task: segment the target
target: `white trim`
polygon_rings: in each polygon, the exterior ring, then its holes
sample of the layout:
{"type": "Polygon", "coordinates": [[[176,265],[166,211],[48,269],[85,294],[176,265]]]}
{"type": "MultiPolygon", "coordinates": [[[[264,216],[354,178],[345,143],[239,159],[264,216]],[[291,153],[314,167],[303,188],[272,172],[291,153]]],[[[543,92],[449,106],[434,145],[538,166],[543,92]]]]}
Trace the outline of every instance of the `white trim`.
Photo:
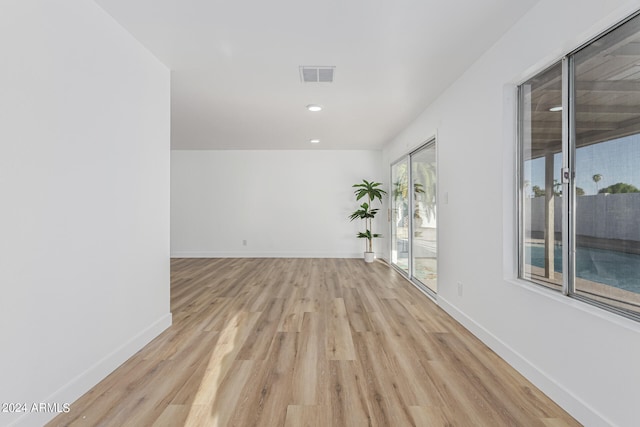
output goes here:
{"type": "Polygon", "coordinates": [[[610,420],[573,394],[561,384],[557,382],[541,368],[532,363],[521,354],[516,351],[441,296],[438,296],[438,305],[462,325],[525,377],[544,393],[584,425],[599,425],[616,426],[610,420]]]}
{"type": "MultiPolygon", "coordinates": [[[[171,253],[171,258],[363,258],[363,252],[285,252],[268,252],[228,251],[175,251],[171,253]]],[[[376,251],[376,258],[382,258],[382,254],[376,251]]]]}
{"type": "Polygon", "coordinates": [[[520,171],[519,172],[518,131],[518,87],[511,84],[503,85],[503,125],[502,129],[503,145],[502,150],[503,156],[502,160],[503,170],[502,189],[503,199],[503,276],[505,280],[517,278],[519,269],[519,249],[518,244],[520,231],[519,222],[520,211],[519,206],[520,201],[518,184],[520,171]]]}
{"type": "MultiPolygon", "coordinates": [[[[49,396],[40,401],[46,403],[71,404],[83,395],[155,338],[172,325],[172,313],[167,313],[112,352],[78,375],[49,396]]],[[[58,415],[57,413],[43,412],[26,413],[7,427],[22,427],[44,425],[58,415]]]]}

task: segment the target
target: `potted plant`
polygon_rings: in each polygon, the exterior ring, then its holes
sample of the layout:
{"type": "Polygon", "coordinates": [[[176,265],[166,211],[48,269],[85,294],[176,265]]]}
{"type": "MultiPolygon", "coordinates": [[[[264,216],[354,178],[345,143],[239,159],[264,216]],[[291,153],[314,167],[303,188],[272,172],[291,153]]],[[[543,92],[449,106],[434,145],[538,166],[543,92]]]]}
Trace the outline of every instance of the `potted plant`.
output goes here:
{"type": "Polygon", "coordinates": [[[365,197],[369,202],[363,202],[358,209],[349,216],[350,220],[361,219],[365,220],[365,231],[357,233],[357,237],[366,239],[366,248],[364,254],[365,262],[373,262],[375,258],[375,253],[373,250],[373,238],[381,237],[381,235],[372,233],[372,221],[379,210],[372,207],[372,204],[377,198],[381,203],[383,195],[387,193],[378,187],[382,185],[381,183],[367,181],[363,179],[362,183],[351,186],[357,189],[354,192],[357,201],[365,197]]]}

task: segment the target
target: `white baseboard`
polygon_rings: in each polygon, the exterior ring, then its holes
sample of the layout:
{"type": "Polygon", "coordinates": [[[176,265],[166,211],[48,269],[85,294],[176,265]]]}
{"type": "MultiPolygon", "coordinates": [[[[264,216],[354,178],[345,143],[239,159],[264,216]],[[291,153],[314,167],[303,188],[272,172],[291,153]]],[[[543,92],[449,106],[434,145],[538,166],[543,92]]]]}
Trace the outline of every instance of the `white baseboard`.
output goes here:
{"type": "Polygon", "coordinates": [[[256,252],[240,251],[236,252],[222,251],[171,251],[171,258],[363,258],[363,252],[256,252]]]}
{"type": "MultiPolygon", "coordinates": [[[[172,325],[172,313],[167,313],[114,351],[74,378],[51,395],[42,400],[42,402],[63,404],[70,403],[73,411],[73,402],[83,395],[156,337],[172,325]]],[[[43,412],[27,412],[7,427],[40,427],[54,418],[59,413],[43,412]]]]}
{"type": "Polygon", "coordinates": [[[569,391],[565,387],[498,338],[445,299],[438,295],[437,301],[439,306],[478,338],[550,398],[582,424],[586,426],[615,426],[612,422],[569,391]]]}

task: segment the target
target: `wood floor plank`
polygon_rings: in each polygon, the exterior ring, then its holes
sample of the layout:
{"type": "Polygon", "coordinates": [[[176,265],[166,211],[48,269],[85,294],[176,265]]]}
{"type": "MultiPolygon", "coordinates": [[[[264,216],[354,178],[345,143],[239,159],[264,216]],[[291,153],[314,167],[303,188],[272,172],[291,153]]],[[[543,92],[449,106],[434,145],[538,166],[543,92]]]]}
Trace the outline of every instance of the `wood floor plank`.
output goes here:
{"type": "Polygon", "coordinates": [[[194,405],[212,405],[216,400],[221,385],[235,360],[239,350],[239,346],[244,342],[255,322],[251,317],[255,317],[254,313],[245,312],[241,312],[238,316],[230,321],[225,329],[220,333],[219,338],[209,359],[198,390],[193,402],[194,405]]]}
{"type": "Polygon", "coordinates": [[[343,291],[343,297],[348,318],[349,318],[349,323],[353,332],[363,332],[372,331],[373,327],[369,316],[362,301],[360,294],[356,288],[348,288],[343,291]]]}
{"type": "Polygon", "coordinates": [[[355,353],[351,330],[343,298],[335,298],[330,302],[327,324],[327,343],[326,347],[328,360],[355,360],[355,353]]]}
{"type": "Polygon", "coordinates": [[[361,297],[362,302],[366,312],[378,312],[382,311],[381,305],[381,297],[376,292],[376,288],[368,284],[363,284],[357,288],[361,297]]]}
{"type": "Polygon", "coordinates": [[[299,335],[297,351],[293,368],[292,391],[292,403],[296,405],[317,406],[326,404],[325,398],[328,364],[326,357],[326,320],[324,315],[319,313],[304,313],[303,325],[299,335]]]}
{"type": "Polygon", "coordinates": [[[368,392],[368,386],[365,382],[366,380],[361,368],[355,361],[349,361],[338,360],[329,362],[329,371],[330,379],[329,386],[331,423],[327,425],[340,426],[368,426],[372,425],[373,421],[370,413],[371,409],[367,398],[368,392]]]}
{"type": "Polygon", "coordinates": [[[382,312],[378,313],[376,317],[378,326],[383,332],[393,338],[397,344],[396,349],[402,349],[401,351],[414,359],[421,360],[432,360],[438,357],[438,352],[425,344],[425,338],[430,335],[424,332],[420,325],[416,322],[414,317],[408,312],[407,307],[410,305],[397,300],[386,299],[381,302],[381,306],[382,312]]]}
{"type": "Polygon", "coordinates": [[[571,425],[572,424],[568,424],[566,420],[561,419],[557,418],[542,418],[541,420],[544,426],[549,427],[567,427],[571,425]]]}
{"type": "Polygon", "coordinates": [[[283,314],[277,327],[277,332],[300,332],[302,327],[304,315],[303,304],[300,294],[301,292],[299,288],[293,288],[289,293],[288,297],[285,300],[285,306],[283,309],[283,314]]]}
{"type": "Polygon", "coordinates": [[[361,369],[367,386],[366,390],[369,407],[369,412],[372,417],[379,425],[400,426],[408,426],[412,424],[407,402],[403,402],[403,397],[398,382],[410,380],[406,378],[399,378],[394,375],[387,354],[381,350],[383,346],[374,333],[368,332],[354,334],[357,357],[357,364],[361,369]]]}
{"type": "Polygon", "coordinates": [[[426,296],[407,294],[411,296],[411,303],[404,305],[407,310],[411,314],[417,325],[421,327],[426,333],[440,332],[445,333],[449,331],[443,323],[439,312],[432,310],[427,310],[421,305],[426,302],[416,303],[414,298],[419,298],[426,299],[426,296]]]}
{"type": "MultiPolygon", "coordinates": [[[[219,384],[213,383],[205,383],[203,378],[199,392],[189,410],[184,422],[184,426],[201,426],[220,427],[227,426],[234,411],[235,405],[240,398],[242,391],[246,385],[254,368],[255,361],[234,361],[229,367],[228,373],[219,384]]],[[[173,425],[183,425],[181,423],[173,425]]]]}
{"type": "Polygon", "coordinates": [[[153,422],[152,427],[174,427],[182,424],[183,421],[187,416],[190,410],[189,406],[181,405],[169,404],[164,410],[158,418],[153,422]]]}
{"type": "Polygon", "coordinates": [[[443,405],[443,409],[446,415],[452,417],[454,421],[453,425],[474,426],[481,422],[485,425],[504,425],[496,423],[495,416],[489,411],[488,416],[485,410],[489,409],[483,402],[477,403],[481,398],[475,392],[468,390],[468,385],[460,381],[460,377],[456,373],[454,369],[442,362],[438,362],[429,361],[427,369],[442,398],[443,405]]]}
{"type": "Polygon", "coordinates": [[[292,400],[293,368],[296,354],[298,334],[276,332],[268,359],[261,364],[256,364],[256,376],[248,380],[243,391],[245,398],[245,407],[238,407],[229,421],[229,425],[247,426],[251,425],[262,426],[282,426],[285,422],[287,408],[292,400]]]}
{"type": "Polygon", "coordinates": [[[380,351],[384,352],[389,365],[389,372],[396,378],[395,387],[402,397],[403,402],[411,406],[440,406],[442,398],[428,373],[420,362],[420,356],[408,343],[406,339],[391,329],[390,322],[380,313],[370,313],[371,317],[376,329],[375,335],[378,341],[382,343],[380,351]]]}
{"type": "Polygon", "coordinates": [[[285,300],[280,298],[271,298],[268,305],[262,313],[256,324],[250,333],[238,354],[238,359],[247,360],[262,360],[266,359],[270,346],[274,339],[278,326],[283,315],[283,311],[285,306],[285,300]]]}
{"type": "Polygon", "coordinates": [[[171,306],[173,325],[73,404],[70,412],[58,415],[48,426],[156,426],[275,426],[541,426],[579,426],[575,420],[390,267],[379,261],[370,265],[355,259],[261,259],[175,259],[171,261],[171,306]]]}
{"type": "Polygon", "coordinates": [[[445,427],[454,425],[448,418],[441,407],[419,406],[410,406],[409,409],[413,419],[414,425],[418,426],[441,427],[445,427]]]}
{"type": "Polygon", "coordinates": [[[329,425],[327,414],[327,408],[322,406],[302,405],[288,405],[285,422],[285,427],[325,427],[329,425]]]}

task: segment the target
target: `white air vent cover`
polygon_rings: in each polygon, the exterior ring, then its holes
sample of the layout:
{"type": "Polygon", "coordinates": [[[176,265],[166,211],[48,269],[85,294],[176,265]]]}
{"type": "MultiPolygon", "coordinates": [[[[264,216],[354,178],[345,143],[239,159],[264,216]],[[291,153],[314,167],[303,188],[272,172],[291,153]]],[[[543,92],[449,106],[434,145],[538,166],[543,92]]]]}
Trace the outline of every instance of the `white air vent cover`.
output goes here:
{"type": "Polygon", "coordinates": [[[307,83],[315,83],[319,82],[324,83],[329,83],[333,82],[334,78],[334,74],[335,66],[300,66],[300,73],[302,82],[307,83]]]}

